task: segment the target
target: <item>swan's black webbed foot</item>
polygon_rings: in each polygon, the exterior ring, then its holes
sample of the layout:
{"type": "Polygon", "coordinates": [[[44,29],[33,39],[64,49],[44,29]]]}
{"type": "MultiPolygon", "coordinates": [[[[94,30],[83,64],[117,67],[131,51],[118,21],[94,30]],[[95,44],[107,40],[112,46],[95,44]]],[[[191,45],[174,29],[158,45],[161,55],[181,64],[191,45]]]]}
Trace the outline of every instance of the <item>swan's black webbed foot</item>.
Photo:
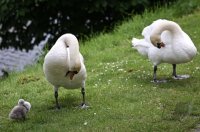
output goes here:
{"type": "Polygon", "coordinates": [[[172,78],[177,80],[186,79],[190,77],[190,75],[177,75],[176,72],[176,64],[172,64],[173,68],[172,78]]]}
{"type": "Polygon", "coordinates": [[[61,109],[60,105],[57,105],[54,107],[58,110],[60,110],[61,109]]]}
{"type": "Polygon", "coordinates": [[[186,79],[190,77],[190,75],[176,75],[171,78],[178,80],[186,79]]]}
{"type": "Polygon", "coordinates": [[[84,109],[86,109],[90,107],[84,103],[82,103],[79,107],[79,108],[84,109]]]}
{"type": "Polygon", "coordinates": [[[159,80],[155,79],[152,81],[150,82],[157,83],[166,83],[167,81],[168,80],[164,79],[159,80]]]}

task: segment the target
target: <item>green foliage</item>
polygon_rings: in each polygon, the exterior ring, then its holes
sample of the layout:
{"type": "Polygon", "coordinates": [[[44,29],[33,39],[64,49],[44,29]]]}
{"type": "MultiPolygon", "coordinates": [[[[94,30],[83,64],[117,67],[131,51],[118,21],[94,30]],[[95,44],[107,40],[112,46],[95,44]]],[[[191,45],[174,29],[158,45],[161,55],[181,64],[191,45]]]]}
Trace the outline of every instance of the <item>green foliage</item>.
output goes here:
{"type": "Polygon", "coordinates": [[[200,89],[199,85],[200,69],[199,64],[200,56],[198,53],[193,61],[178,66],[178,74],[190,74],[191,78],[184,80],[173,80],[171,77],[172,66],[168,64],[159,65],[158,70],[158,78],[164,77],[168,79],[169,83],[157,84],[151,83],[153,69],[152,65],[148,60],[143,58],[137,51],[131,48],[131,41],[132,37],[141,37],[141,33],[142,29],[156,19],[163,18],[169,19],[179,23],[182,28],[191,37],[199,52],[200,48],[200,40],[198,36],[200,33],[200,28],[197,28],[200,20],[200,12],[197,11],[192,14],[180,17],[174,17],[175,9],[173,8],[156,9],[154,13],[146,11],[142,16],[137,15],[128,20],[115,28],[113,32],[109,33],[102,33],[92,37],[88,41],[80,42],[81,46],[80,49],[85,59],[88,77],[86,83],[86,97],[87,103],[91,106],[87,111],[75,108],[81,101],[80,89],[76,90],[66,90],[62,88],[59,89],[59,101],[62,107],[60,111],[54,108],[55,103],[52,86],[45,80],[42,69],[42,62],[34,66],[28,68],[24,71],[20,73],[14,73],[4,80],[0,81],[0,106],[1,110],[0,117],[0,131],[64,131],[106,131],[104,132],[116,131],[177,131],[175,132],[189,131],[199,123],[200,119],[200,89]],[[23,98],[31,103],[32,108],[26,121],[21,122],[9,121],[8,114],[12,108],[17,102],[19,98],[23,98]]]}
{"type": "Polygon", "coordinates": [[[175,13],[177,16],[184,15],[184,14],[188,14],[192,13],[195,9],[199,8],[200,2],[199,0],[189,0],[191,1],[185,0],[179,0],[177,3],[178,6],[179,4],[178,9],[176,6],[175,11],[176,9],[175,13]]]}
{"type": "Polygon", "coordinates": [[[22,85],[25,84],[29,83],[30,82],[36,82],[41,78],[39,78],[35,76],[31,76],[27,75],[29,76],[24,76],[20,77],[17,81],[17,83],[22,85]]]}
{"type": "Polygon", "coordinates": [[[149,9],[154,7],[158,3],[163,4],[174,0],[166,0],[162,3],[161,0],[128,0],[124,1],[114,0],[87,0],[83,1],[79,0],[57,0],[59,1],[51,0],[29,0],[27,1],[23,0],[18,2],[14,0],[2,0],[0,3],[0,23],[1,25],[0,36],[2,39],[2,43],[0,44],[0,48],[12,46],[18,48],[30,49],[36,44],[38,44],[47,34],[51,34],[52,36],[50,43],[55,42],[55,39],[63,33],[70,32],[80,37],[88,36],[88,34],[92,32],[103,31],[107,31],[113,28],[113,23],[118,21],[134,13],[142,13],[145,9],[149,9]]]}

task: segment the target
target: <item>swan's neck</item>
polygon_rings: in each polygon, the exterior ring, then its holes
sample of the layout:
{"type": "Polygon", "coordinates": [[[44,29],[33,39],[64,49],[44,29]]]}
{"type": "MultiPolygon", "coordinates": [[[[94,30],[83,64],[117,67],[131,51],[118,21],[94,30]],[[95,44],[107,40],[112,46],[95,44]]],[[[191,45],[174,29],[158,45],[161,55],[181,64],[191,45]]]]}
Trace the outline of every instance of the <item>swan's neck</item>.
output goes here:
{"type": "Polygon", "coordinates": [[[181,28],[180,27],[177,23],[170,21],[162,21],[164,22],[160,23],[157,25],[155,27],[152,31],[151,36],[150,34],[150,39],[152,44],[157,47],[158,45],[158,44],[162,43],[161,36],[161,34],[165,31],[169,31],[171,35],[171,37],[175,37],[176,38],[180,36],[181,36],[182,32],[181,28]]]}
{"type": "Polygon", "coordinates": [[[163,33],[161,32],[168,31],[170,32],[174,35],[178,34],[182,31],[180,27],[177,23],[170,21],[163,21],[160,25],[156,26],[152,32],[152,36],[153,35],[157,36],[155,35],[160,35],[163,33]]]}
{"type": "Polygon", "coordinates": [[[70,58],[70,51],[68,46],[67,49],[67,61],[69,65],[69,71],[71,71],[71,68],[70,63],[71,65],[70,58]]]}
{"type": "Polygon", "coordinates": [[[69,66],[69,71],[79,71],[81,66],[79,51],[79,47],[78,42],[77,44],[74,40],[74,42],[71,42],[67,43],[67,58],[69,66]]]}

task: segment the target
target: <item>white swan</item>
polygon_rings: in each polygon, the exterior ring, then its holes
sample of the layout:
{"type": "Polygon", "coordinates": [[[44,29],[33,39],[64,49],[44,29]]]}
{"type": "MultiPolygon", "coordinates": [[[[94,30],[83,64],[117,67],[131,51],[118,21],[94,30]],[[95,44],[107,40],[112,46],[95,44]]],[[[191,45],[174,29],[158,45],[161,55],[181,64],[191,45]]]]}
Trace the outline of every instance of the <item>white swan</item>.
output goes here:
{"type": "Polygon", "coordinates": [[[142,34],[144,37],[144,39],[139,39],[133,38],[132,41],[132,46],[137,49],[139,53],[149,58],[152,63],[153,63],[154,67],[154,72],[153,76],[154,82],[159,82],[157,79],[156,75],[157,67],[160,63],[168,63],[173,65],[173,72],[172,74],[175,79],[181,79],[190,77],[188,76],[180,76],[176,74],[176,64],[185,63],[191,61],[196,54],[197,50],[195,46],[189,36],[182,30],[178,24],[172,21],[161,19],[155,21],[150,25],[148,26],[143,29],[142,34]]]}
{"type": "Polygon", "coordinates": [[[54,87],[54,94],[56,101],[56,105],[59,110],[60,107],[58,103],[58,89],[59,87],[63,87],[69,89],[81,88],[81,92],[83,96],[83,101],[81,107],[83,108],[87,107],[85,104],[85,88],[86,74],[86,70],[83,60],[84,62],[83,57],[79,51],[79,44],[77,39],[74,35],[70,34],[65,34],[58,38],[58,39],[54,45],[46,55],[44,60],[43,69],[46,78],[54,87]]]}

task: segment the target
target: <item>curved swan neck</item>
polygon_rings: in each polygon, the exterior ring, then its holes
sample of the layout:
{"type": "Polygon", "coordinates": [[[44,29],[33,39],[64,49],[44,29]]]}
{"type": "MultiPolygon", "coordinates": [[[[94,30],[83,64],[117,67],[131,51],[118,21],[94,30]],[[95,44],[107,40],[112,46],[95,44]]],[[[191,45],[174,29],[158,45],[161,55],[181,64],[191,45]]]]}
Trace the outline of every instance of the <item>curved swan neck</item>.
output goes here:
{"type": "Polygon", "coordinates": [[[170,32],[172,36],[176,36],[177,38],[177,35],[181,35],[182,33],[182,31],[179,25],[176,23],[172,21],[164,20],[160,21],[162,22],[156,23],[155,22],[155,26],[152,31],[150,37],[151,42],[154,46],[159,47],[161,47],[158,45],[163,44],[162,39],[161,41],[161,36],[162,32],[167,31],[169,31],[170,32]]]}
{"type": "Polygon", "coordinates": [[[74,35],[70,34],[66,34],[62,36],[61,36],[60,40],[67,50],[67,59],[69,66],[69,71],[80,71],[81,66],[80,57],[79,48],[79,44],[77,39],[74,35]]]}
{"type": "Polygon", "coordinates": [[[168,31],[172,33],[172,34],[176,34],[181,32],[182,31],[179,25],[176,23],[172,21],[166,21],[168,20],[164,21],[155,27],[152,32],[152,35],[160,35],[162,32],[167,30],[168,31]]]}
{"type": "Polygon", "coordinates": [[[69,49],[73,51],[73,53],[76,52],[74,53],[79,52],[79,44],[77,39],[74,35],[70,34],[65,34],[61,36],[60,39],[64,44],[65,46],[71,48],[69,49]]]}
{"type": "MultiPolygon", "coordinates": [[[[67,49],[67,60],[69,64],[71,63],[70,60],[70,51],[68,46],[67,49]]],[[[71,70],[70,67],[69,65],[69,70],[71,70]]]]}

